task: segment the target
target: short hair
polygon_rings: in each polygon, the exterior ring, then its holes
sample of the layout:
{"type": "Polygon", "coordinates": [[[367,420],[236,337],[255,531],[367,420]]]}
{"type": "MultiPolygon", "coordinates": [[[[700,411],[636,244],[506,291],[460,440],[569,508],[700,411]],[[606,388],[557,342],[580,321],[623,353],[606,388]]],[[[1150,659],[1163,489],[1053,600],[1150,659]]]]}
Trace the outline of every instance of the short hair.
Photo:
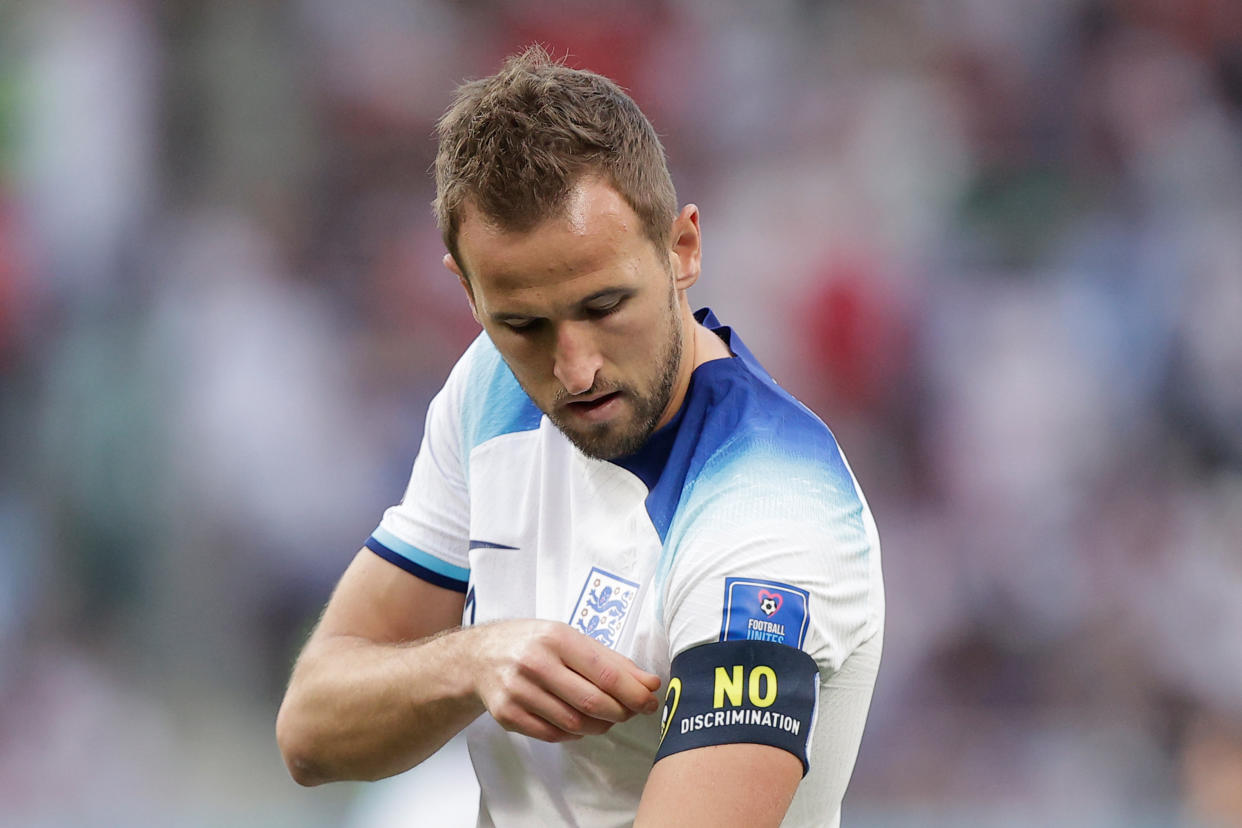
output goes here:
{"type": "Polygon", "coordinates": [[[504,231],[524,232],[561,213],[571,189],[585,176],[598,175],[622,196],[640,220],[644,234],[660,249],[666,244],[678,204],[661,141],[636,103],[616,83],[594,72],[569,68],[535,45],[508,59],[496,75],[462,84],[436,129],[439,143],[435,164],[436,192],[434,212],[446,246],[460,266],[458,236],[463,210],[467,202],[504,231]]]}

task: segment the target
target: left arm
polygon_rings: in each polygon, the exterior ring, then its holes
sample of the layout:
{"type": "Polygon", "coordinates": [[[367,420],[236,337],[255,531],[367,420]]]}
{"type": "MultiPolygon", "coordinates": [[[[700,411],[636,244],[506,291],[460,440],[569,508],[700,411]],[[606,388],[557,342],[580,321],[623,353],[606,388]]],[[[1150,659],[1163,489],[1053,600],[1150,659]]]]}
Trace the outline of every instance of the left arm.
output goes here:
{"type": "Polygon", "coordinates": [[[734,743],[702,747],[667,756],[656,763],[647,781],[634,824],[636,828],[650,828],[654,826],[678,826],[682,828],[776,828],[784,817],[802,776],[802,766],[798,758],[784,750],[766,744],[734,743]]]}
{"type": "Polygon", "coordinates": [[[661,741],[638,808],[636,826],[701,826],[712,828],[778,826],[789,808],[803,776],[809,766],[808,751],[818,698],[819,674],[815,660],[797,648],[773,642],[744,640],[709,643],[685,650],[673,658],[661,722],[661,741]]]}
{"type": "Polygon", "coordinates": [[[843,464],[839,470],[789,462],[760,467],[753,482],[734,462],[715,472],[701,471],[687,512],[695,517],[678,538],[675,559],[666,576],[662,607],[671,658],[659,748],[640,801],[635,824],[641,827],[669,825],[752,828],[779,825],[791,815],[798,824],[834,825],[856,756],[876,674],[883,623],[883,594],[879,571],[879,547],[870,516],[843,464]]]}

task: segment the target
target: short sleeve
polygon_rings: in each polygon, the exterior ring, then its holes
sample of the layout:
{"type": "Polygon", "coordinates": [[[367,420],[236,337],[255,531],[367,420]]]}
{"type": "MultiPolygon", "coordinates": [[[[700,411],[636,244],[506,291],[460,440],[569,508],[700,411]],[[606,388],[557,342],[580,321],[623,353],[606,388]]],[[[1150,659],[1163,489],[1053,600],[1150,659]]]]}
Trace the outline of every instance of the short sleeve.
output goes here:
{"type": "Polygon", "coordinates": [[[868,508],[844,459],[831,443],[817,455],[784,439],[723,447],[696,475],[670,528],[660,572],[662,622],[669,644],[671,676],[662,716],[662,736],[656,758],[710,744],[755,742],[783,748],[801,759],[807,780],[791,803],[788,824],[833,824],[858,750],[878,666],[884,611],[878,536],[868,508]]]}
{"type": "Polygon", "coordinates": [[[786,644],[810,654],[825,677],[834,674],[857,647],[882,629],[883,593],[879,564],[879,541],[869,509],[843,458],[831,464],[761,445],[713,459],[695,481],[670,531],[663,591],[663,619],[671,656],[707,642],[747,640],[786,644]]]}
{"type": "Polygon", "coordinates": [[[423,439],[402,501],[386,510],[380,523],[366,543],[367,548],[394,564],[431,583],[465,593],[469,576],[468,548],[469,500],[465,469],[461,410],[467,388],[473,351],[468,351],[455,367],[445,385],[429,405],[423,439]]]}

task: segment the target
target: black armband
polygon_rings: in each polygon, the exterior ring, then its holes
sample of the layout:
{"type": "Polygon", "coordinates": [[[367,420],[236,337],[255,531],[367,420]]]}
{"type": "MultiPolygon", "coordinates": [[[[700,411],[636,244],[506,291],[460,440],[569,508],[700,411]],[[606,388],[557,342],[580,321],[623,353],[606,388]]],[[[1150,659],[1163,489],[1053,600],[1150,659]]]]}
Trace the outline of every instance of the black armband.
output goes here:
{"type": "Polygon", "coordinates": [[[794,647],[767,641],[743,640],[708,643],[687,650],[674,657],[661,720],[662,735],[655,761],[675,753],[704,746],[737,743],[766,744],[789,751],[801,760],[804,777],[809,768],[808,749],[818,701],[819,675],[814,658],[794,647]]]}

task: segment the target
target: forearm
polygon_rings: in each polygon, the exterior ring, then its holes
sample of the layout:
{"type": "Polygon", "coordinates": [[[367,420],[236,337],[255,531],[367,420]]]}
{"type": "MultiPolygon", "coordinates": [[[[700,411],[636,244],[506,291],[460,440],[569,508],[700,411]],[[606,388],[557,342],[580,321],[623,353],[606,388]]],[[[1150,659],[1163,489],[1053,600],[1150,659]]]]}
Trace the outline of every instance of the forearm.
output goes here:
{"type": "Polygon", "coordinates": [[[313,643],[299,658],[278,716],[277,739],[292,776],[299,784],[310,785],[345,779],[378,779],[404,771],[424,760],[484,711],[472,685],[466,658],[471,630],[458,630],[410,644],[377,644],[364,639],[340,636],[313,643]]]}

